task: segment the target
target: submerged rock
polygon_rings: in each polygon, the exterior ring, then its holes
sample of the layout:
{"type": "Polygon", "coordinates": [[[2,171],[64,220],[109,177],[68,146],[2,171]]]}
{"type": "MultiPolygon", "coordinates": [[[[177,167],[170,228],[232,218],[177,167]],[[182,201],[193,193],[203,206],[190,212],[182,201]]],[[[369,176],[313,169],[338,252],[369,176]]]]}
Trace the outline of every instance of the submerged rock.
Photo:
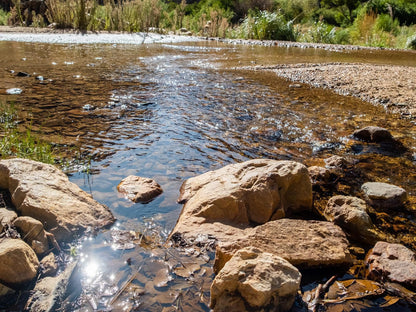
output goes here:
{"type": "Polygon", "coordinates": [[[128,199],[129,199],[135,202],[141,202],[145,203],[149,202],[162,193],[163,191],[160,185],[155,181],[153,179],[140,177],[131,175],[121,181],[117,187],[118,191],[126,195],[128,199]]]}
{"type": "Polygon", "coordinates": [[[370,279],[378,281],[388,281],[400,283],[413,288],[414,290],[416,287],[416,256],[414,252],[402,245],[398,244],[392,244],[384,242],[377,242],[373,249],[369,253],[366,259],[366,264],[368,265],[367,276],[370,279]]]}
{"type": "Polygon", "coordinates": [[[405,202],[407,198],[407,193],[403,188],[393,185],[387,183],[375,182],[367,182],[362,185],[361,189],[364,193],[365,199],[371,206],[378,208],[396,208],[402,206],[405,202]]]}
{"type": "Polygon", "coordinates": [[[277,256],[270,253],[262,252],[258,249],[253,247],[248,247],[237,251],[221,270],[215,278],[211,286],[211,307],[215,311],[237,311],[247,311],[246,306],[250,309],[266,311],[288,311],[292,306],[299,288],[301,279],[301,275],[298,269],[285,260],[277,256]]]}
{"type": "Polygon", "coordinates": [[[7,238],[0,240],[0,282],[4,283],[8,285],[20,286],[31,281],[36,277],[39,264],[38,258],[33,250],[23,240],[7,238]]]}
{"type": "Polygon", "coordinates": [[[394,139],[390,132],[387,129],[375,126],[369,126],[364,128],[357,130],[353,133],[353,136],[358,139],[363,141],[377,143],[388,141],[394,141],[394,139]]]}
{"type": "Polygon", "coordinates": [[[360,242],[368,244],[373,244],[380,240],[381,235],[376,229],[367,212],[366,203],[362,199],[355,197],[338,195],[330,198],[324,211],[324,216],[327,220],[332,222],[344,229],[349,236],[360,242]]]}
{"type": "Polygon", "coordinates": [[[82,190],[76,185],[69,181],[68,177],[60,170],[53,166],[35,161],[17,158],[17,159],[0,160],[0,188],[7,189],[10,191],[12,201],[18,211],[24,216],[30,216],[42,222],[46,230],[54,234],[57,240],[62,240],[67,241],[89,228],[100,228],[112,224],[115,220],[109,209],[105,206],[97,202],[88,194],[82,190]]]}
{"type": "Polygon", "coordinates": [[[214,267],[215,272],[219,272],[221,269],[237,250],[250,246],[254,246],[262,251],[274,254],[283,258],[300,269],[307,269],[327,267],[344,266],[351,264],[352,259],[348,249],[348,241],[344,233],[340,227],[330,222],[310,220],[284,219],[269,222],[263,225],[247,229],[242,233],[240,237],[234,237],[234,240],[218,242],[214,267]]]}
{"type": "Polygon", "coordinates": [[[282,161],[263,159],[256,159],[241,163],[229,165],[220,169],[208,172],[196,177],[189,179],[183,183],[178,201],[185,204],[183,208],[179,219],[172,233],[180,232],[182,235],[195,237],[199,234],[213,235],[218,239],[232,235],[236,227],[243,228],[251,224],[262,224],[271,220],[275,220],[293,214],[311,210],[312,204],[312,187],[307,168],[302,164],[292,161],[282,161]]]}

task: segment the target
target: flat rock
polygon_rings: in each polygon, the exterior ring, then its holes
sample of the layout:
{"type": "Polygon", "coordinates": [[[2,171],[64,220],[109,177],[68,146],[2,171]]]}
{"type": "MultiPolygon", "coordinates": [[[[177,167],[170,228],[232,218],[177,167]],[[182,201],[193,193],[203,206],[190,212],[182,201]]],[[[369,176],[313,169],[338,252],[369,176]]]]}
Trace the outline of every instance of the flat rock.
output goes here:
{"type": "Polygon", "coordinates": [[[54,234],[58,241],[67,241],[73,239],[75,234],[79,234],[89,228],[100,228],[112,224],[115,220],[109,209],[96,201],[87,193],[82,190],[76,185],[69,181],[68,177],[60,170],[53,166],[35,161],[17,158],[17,159],[0,160],[0,188],[9,189],[13,203],[18,211],[24,216],[30,216],[42,222],[46,230],[54,234]]]}
{"type": "Polygon", "coordinates": [[[36,277],[39,264],[38,258],[33,250],[24,241],[17,239],[7,238],[0,240],[0,281],[7,285],[20,286],[31,281],[36,277]]]}
{"type": "Polygon", "coordinates": [[[388,141],[392,141],[394,140],[392,135],[391,134],[387,129],[375,126],[370,126],[357,130],[353,133],[353,136],[358,139],[363,141],[377,143],[388,141]]]}
{"type": "Polygon", "coordinates": [[[55,275],[58,269],[58,264],[57,266],[55,255],[51,252],[40,261],[41,274],[43,277],[46,276],[51,276],[55,275]]]}
{"type": "Polygon", "coordinates": [[[242,311],[246,311],[245,306],[251,309],[266,311],[289,311],[293,304],[299,288],[301,279],[301,274],[298,269],[285,260],[273,254],[260,251],[259,249],[252,247],[248,247],[237,251],[221,270],[215,278],[211,286],[211,307],[216,312],[233,310],[237,307],[242,311]],[[241,299],[241,303],[236,304],[241,299]]]}
{"type": "Polygon", "coordinates": [[[44,312],[65,311],[69,311],[69,309],[64,309],[60,306],[65,298],[68,286],[76,270],[76,262],[71,262],[67,267],[62,273],[55,277],[45,277],[38,282],[35,287],[31,292],[31,295],[26,304],[25,311],[38,312],[44,312]]]}
{"type": "Polygon", "coordinates": [[[264,252],[268,252],[281,257],[288,261],[293,265],[300,269],[307,269],[327,267],[336,267],[347,266],[351,264],[352,259],[348,249],[348,241],[344,233],[340,227],[330,222],[310,220],[284,219],[269,222],[263,225],[247,229],[232,241],[220,241],[217,246],[214,267],[215,272],[219,272],[221,269],[237,250],[250,246],[254,246],[264,252]]]}
{"type": "Polygon", "coordinates": [[[361,190],[363,191],[365,199],[368,203],[370,205],[377,208],[395,208],[399,207],[403,205],[407,198],[407,193],[403,188],[393,185],[387,183],[375,182],[367,182],[362,185],[361,190]]]}
{"type": "Polygon", "coordinates": [[[379,281],[383,281],[387,280],[389,281],[403,284],[414,289],[416,288],[416,256],[414,252],[402,245],[383,242],[377,242],[373,249],[368,253],[366,260],[366,264],[368,265],[367,278],[379,281]]]}
{"type": "Polygon", "coordinates": [[[161,187],[155,180],[149,178],[145,178],[131,175],[121,181],[117,187],[118,191],[126,195],[127,198],[134,202],[140,202],[145,203],[149,202],[162,193],[163,191],[161,187]]]}
{"type": "Polygon", "coordinates": [[[352,238],[360,242],[373,245],[379,240],[381,239],[381,235],[377,230],[367,212],[367,207],[365,201],[359,198],[350,196],[342,196],[340,195],[330,198],[324,211],[324,217],[329,221],[333,222],[340,227],[352,238]]]}
{"type": "Polygon", "coordinates": [[[184,182],[181,188],[178,202],[185,203],[180,216],[172,233],[178,232],[186,236],[196,236],[200,234],[208,234],[213,235],[218,239],[228,236],[227,232],[234,232],[236,227],[246,227],[251,224],[262,224],[271,220],[275,220],[293,214],[311,210],[312,204],[312,187],[307,168],[302,164],[292,161],[282,161],[263,159],[256,159],[241,163],[229,165],[217,170],[208,172],[196,177],[191,178],[184,182]]]}

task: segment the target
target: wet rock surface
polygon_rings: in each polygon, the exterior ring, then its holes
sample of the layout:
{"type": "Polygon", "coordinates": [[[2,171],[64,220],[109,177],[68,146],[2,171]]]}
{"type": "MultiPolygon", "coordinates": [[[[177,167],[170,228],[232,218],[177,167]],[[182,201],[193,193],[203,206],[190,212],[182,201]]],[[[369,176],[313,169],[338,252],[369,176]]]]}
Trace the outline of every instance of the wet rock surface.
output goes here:
{"type": "Polygon", "coordinates": [[[58,241],[67,241],[74,237],[75,233],[81,233],[88,228],[100,228],[114,223],[114,218],[108,208],[95,201],[90,195],[83,191],[73,183],[69,182],[68,178],[64,173],[53,166],[29,160],[21,159],[0,160],[0,188],[7,189],[10,191],[13,203],[16,207],[17,211],[24,216],[30,216],[42,222],[47,230],[54,234],[58,241]]]}
{"type": "Polygon", "coordinates": [[[39,264],[38,258],[35,253],[31,248],[31,247],[21,240],[6,238],[0,240],[0,282],[10,285],[17,286],[21,286],[29,282],[36,277],[39,264]]]}
{"type": "Polygon", "coordinates": [[[368,142],[372,142],[376,143],[388,141],[393,141],[394,139],[390,132],[387,129],[379,127],[373,126],[369,126],[364,128],[357,130],[353,133],[353,136],[358,139],[368,142]]]}
{"type": "Polygon", "coordinates": [[[367,274],[368,278],[379,281],[387,281],[400,283],[413,289],[416,289],[416,256],[414,252],[402,245],[398,244],[392,244],[384,242],[377,242],[373,249],[372,249],[367,256],[366,261],[368,268],[367,274]]]}
{"type": "Polygon", "coordinates": [[[369,215],[368,215],[365,201],[356,197],[346,196],[338,195],[340,196],[335,196],[329,199],[327,206],[324,212],[324,215],[327,220],[333,222],[345,230],[347,234],[355,240],[367,244],[374,244],[384,236],[378,231],[375,227],[369,215]]]}
{"type": "Polygon", "coordinates": [[[15,221],[14,219],[13,225],[21,232],[21,236],[32,248],[38,255],[45,253],[49,248],[48,238],[47,237],[45,231],[41,222],[31,217],[18,217],[15,221]]]}
{"type": "Polygon", "coordinates": [[[386,208],[386,209],[399,207],[403,205],[407,198],[407,192],[402,188],[391,184],[378,182],[368,182],[363,184],[361,188],[364,194],[366,201],[372,206],[379,208],[386,208]]]}
{"type": "Polygon", "coordinates": [[[351,264],[352,259],[348,249],[349,242],[341,228],[330,222],[310,220],[286,219],[282,219],[269,222],[263,225],[247,229],[242,236],[234,240],[218,242],[214,269],[217,273],[238,249],[250,246],[254,246],[262,251],[274,254],[283,258],[300,269],[307,269],[327,267],[342,267],[351,264]]]}
{"type": "Polygon", "coordinates": [[[117,187],[118,191],[126,195],[127,198],[134,202],[148,203],[163,192],[161,186],[154,180],[149,178],[145,178],[131,175],[122,180],[117,187]]]}
{"type": "Polygon", "coordinates": [[[236,227],[246,226],[251,223],[260,224],[302,211],[310,211],[312,204],[312,188],[307,169],[304,165],[291,161],[279,161],[263,159],[257,159],[241,163],[229,165],[215,171],[211,171],[196,177],[189,179],[182,184],[180,196],[178,202],[185,204],[180,217],[172,233],[178,232],[185,236],[189,234],[195,237],[198,233],[215,235],[221,241],[221,232],[228,232],[221,229],[222,224],[230,225],[236,227]],[[215,229],[217,224],[220,228],[219,232],[215,229]]]}
{"type": "Polygon", "coordinates": [[[234,311],[239,308],[242,311],[247,311],[246,307],[257,310],[268,311],[289,311],[293,304],[299,288],[301,279],[301,275],[298,269],[285,260],[273,254],[261,252],[260,250],[253,247],[249,247],[237,251],[216,276],[211,286],[211,306],[214,311],[234,311]]]}

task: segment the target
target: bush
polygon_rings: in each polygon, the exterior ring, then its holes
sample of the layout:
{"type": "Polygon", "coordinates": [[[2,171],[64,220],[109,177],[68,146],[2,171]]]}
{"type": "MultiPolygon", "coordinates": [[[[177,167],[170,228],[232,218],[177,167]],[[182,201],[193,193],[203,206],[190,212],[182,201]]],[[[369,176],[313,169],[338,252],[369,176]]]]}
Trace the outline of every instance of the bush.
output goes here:
{"type": "Polygon", "coordinates": [[[394,18],[397,18],[401,26],[402,25],[407,25],[416,24],[416,0],[370,0],[367,5],[368,12],[372,11],[378,14],[388,14],[394,18]]]}
{"type": "Polygon", "coordinates": [[[387,14],[382,14],[377,17],[375,24],[376,30],[388,32],[390,32],[396,35],[397,35],[399,24],[398,20],[393,20],[391,16],[387,14]]]}
{"type": "Polygon", "coordinates": [[[416,50],[416,34],[411,37],[410,36],[407,42],[407,46],[406,44],[407,48],[408,48],[416,50]]]}
{"type": "Polygon", "coordinates": [[[0,9],[0,25],[7,25],[8,23],[9,13],[4,11],[5,10],[0,9]]]}
{"type": "Polygon", "coordinates": [[[273,40],[296,41],[299,35],[293,24],[293,21],[287,21],[284,16],[275,12],[272,13],[267,11],[260,11],[257,13],[251,12],[237,28],[234,32],[234,37],[249,39],[273,40]]]}

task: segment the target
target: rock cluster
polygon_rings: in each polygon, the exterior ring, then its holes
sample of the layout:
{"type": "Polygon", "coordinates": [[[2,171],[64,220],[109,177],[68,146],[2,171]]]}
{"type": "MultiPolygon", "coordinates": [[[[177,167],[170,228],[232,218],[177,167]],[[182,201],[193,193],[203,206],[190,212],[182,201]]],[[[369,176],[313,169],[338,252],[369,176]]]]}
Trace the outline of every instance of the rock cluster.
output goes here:
{"type": "Polygon", "coordinates": [[[13,288],[19,288],[31,282],[40,272],[42,276],[55,275],[57,268],[54,255],[50,251],[60,247],[57,242],[62,243],[73,239],[75,234],[80,234],[89,228],[100,228],[112,224],[115,220],[108,208],[95,201],[91,196],[69,181],[65,174],[53,166],[25,159],[9,159],[0,161],[0,188],[8,191],[16,211],[8,207],[0,207],[0,283],[13,288]]]}

